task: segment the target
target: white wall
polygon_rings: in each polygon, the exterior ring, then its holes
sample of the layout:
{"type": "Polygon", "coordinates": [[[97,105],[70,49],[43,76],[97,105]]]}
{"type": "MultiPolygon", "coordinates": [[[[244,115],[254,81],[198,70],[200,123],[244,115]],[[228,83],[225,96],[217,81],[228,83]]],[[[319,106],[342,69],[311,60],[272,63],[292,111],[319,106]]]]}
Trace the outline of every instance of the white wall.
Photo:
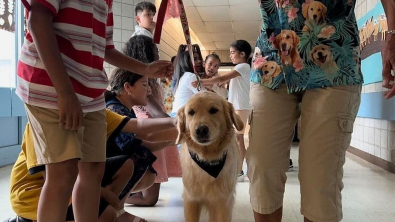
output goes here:
{"type": "MultiPolygon", "coordinates": [[[[391,153],[393,153],[394,157],[392,157],[394,163],[395,161],[395,121],[390,121],[377,119],[361,118],[357,118],[354,127],[354,132],[352,136],[351,146],[370,154],[385,160],[391,162],[391,153]]],[[[381,0],[357,0],[356,13],[357,19],[361,18],[364,14],[374,8],[374,6],[381,0]]],[[[387,90],[382,88],[382,82],[364,85],[361,93],[381,92],[387,90]]]]}

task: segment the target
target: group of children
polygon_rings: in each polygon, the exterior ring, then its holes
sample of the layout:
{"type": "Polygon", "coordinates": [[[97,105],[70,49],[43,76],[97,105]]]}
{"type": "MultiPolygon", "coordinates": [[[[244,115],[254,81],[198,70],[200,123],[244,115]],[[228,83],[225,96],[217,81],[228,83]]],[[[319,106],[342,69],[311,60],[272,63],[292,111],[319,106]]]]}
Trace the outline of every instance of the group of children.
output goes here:
{"type": "MultiPolygon", "coordinates": [[[[22,1],[25,6],[29,30],[26,35],[18,66],[18,79],[17,94],[25,104],[28,120],[22,143],[22,150],[12,170],[10,196],[12,207],[18,216],[5,220],[9,222],[48,221],[125,221],[144,222],[145,220],[123,211],[124,203],[147,206],[155,205],[159,197],[160,182],[166,181],[168,177],[181,175],[177,150],[174,144],[177,134],[175,118],[165,118],[175,114],[197,90],[197,73],[204,90],[210,90],[229,100],[246,124],[249,108],[249,83],[251,46],[245,40],[239,40],[230,45],[231,59],[236,66],[233,72],[219,76],[220,58],[215,54],[208,55],[204,62],[198,45],[193,45],[194,68],[185,45],[180,46],[174,62],[159,61],[158,49],[152,40],[155,23],[153,19],[157,8],[150,2],[141,2],[136,7],[136,31],[126,45],[122,53],[115,49],[112,40],[113,21],[112,14],[112,0],[94,1],[91,7],[81,2],[42,0],[22,1]],[[103,61],[118,67],[111,76],[110,90],[106,91],[108,78],[103,69],[103,61]],[[163,85],[170,87],[174,98],[163,98],[163,85]],[[165,107],[163,101],[172,103],[171,113],[165,107]],[[229,81],[229,92],[224,86],[229,81]]],[[[237,136],[241,157],[245,156],[244,132],[240,131],[237,136]]]]}

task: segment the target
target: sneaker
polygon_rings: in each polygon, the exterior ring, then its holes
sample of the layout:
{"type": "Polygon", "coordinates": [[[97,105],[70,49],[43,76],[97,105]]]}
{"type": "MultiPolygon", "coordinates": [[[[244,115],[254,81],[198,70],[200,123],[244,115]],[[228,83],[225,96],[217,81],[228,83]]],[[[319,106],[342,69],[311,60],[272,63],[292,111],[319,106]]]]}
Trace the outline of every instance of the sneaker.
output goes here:
{"type": "Polygon", "coordinates": [[[293,163],[291,158],[290,160],[289,171],[292,171],[293,169],[293,163]]]}
{"type": "Polygon", "coordinates": [[[244,182],[245,175],[243,171],[241,171],[238,176],[237,181],[240,182],[244,182]]]}

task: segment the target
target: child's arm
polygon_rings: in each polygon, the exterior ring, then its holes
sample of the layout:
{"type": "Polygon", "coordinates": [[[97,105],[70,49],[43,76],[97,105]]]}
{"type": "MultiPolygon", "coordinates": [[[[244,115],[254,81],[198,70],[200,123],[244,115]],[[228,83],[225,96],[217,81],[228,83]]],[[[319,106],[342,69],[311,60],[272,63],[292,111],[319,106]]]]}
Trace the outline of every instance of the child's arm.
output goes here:
{"type": "Polygon", "coordinates": [[[77,130],[78,127],[82,125],[83,112],[79,101],[75,93],[71,83],[70,78],[65,68],[57,42],[53,25],[54,14],[50,9],[37,1],[32,1],[30,11],[28,22],[28,26],[32,36],[40,58],[44,65],[54,87],[58,95],[59,117],[59,124],[60,126],[70,130],[77,130]]]}
{"type": "Polygon", "coordinates": [[[153,142],[143,141],[141,145],[148,148],[149,149],[153,152],[158,151],[170,146],[174,146],[175,145],[175,141],[161,142],[155,143],[153,142]]]}
{"type": "Polygon", "coordinates": [[[162,131],[168,129],[173,128],[176,126],[177,118],[149,118],[141,119],[135,118],[137,119],[130,119],[123,128],[122,131],[125,132],[137,134],[148,134],[162,131]]]}
{"type": "Polygon", "coordinates": [[[168,130],[166,130],[154,133],[146,134],[137,134],[136,136],[140,139],[145,141],[156,142],[160,142],[175,141],[178,135],[178,131],[175,127],[168,130]]]}
{"type": "MultiPolygon", "coordinates": [[[[224,82],[230,80],[239,76],[241,76],[240,73],[234,70],[230,72],[229,73],[208,79],[204,79],[200,80],[202,86],[211,86],[218,83],[224,82]]],[[[195,81],[191,83],[193,87],[195,87],[196,88],[198,83],[199,82],[195,81]]]]}
{"type": "Polygon", "coordinates": [[[110,48],[105,50],[105,61],[112,65],[116,66],[116,67],[134,72],[141,75],[146,76],[150,78],[164,78],[162,77],[170,78],[173,73],[173,64],[169,61],[156,61],[149,64],[145,64],[139,61],[129,57],[123,54],[114,48],[110,48]]]}
{"type": "Polygon", "coordinates": [[[153,95],[149,95],[148,98],[149,99],[146,108],[150,114],[153,118],[162,118],[169,117],[169,115],[167,113],[163,112],[162,108],[160,106],[156,101],[155,97],[153,95]]]}

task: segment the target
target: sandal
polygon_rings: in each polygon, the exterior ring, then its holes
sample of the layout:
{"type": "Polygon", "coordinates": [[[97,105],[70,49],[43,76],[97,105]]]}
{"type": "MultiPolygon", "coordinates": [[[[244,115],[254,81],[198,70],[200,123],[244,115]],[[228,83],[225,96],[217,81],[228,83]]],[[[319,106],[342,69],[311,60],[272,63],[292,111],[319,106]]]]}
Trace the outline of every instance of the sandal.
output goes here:
{"type": "Polygon", "coordinates": [[[131,215],[129,216],[134,216],[134,219],[130,222],[146,222],[148,221],[144,219],[137,216],[131,214],[127,212],[123,209],[117,212],[117,220],[115,221],[118,221],[118,218],[122,216],[124,214],[126,214],[124,213],[131,215]]]}

